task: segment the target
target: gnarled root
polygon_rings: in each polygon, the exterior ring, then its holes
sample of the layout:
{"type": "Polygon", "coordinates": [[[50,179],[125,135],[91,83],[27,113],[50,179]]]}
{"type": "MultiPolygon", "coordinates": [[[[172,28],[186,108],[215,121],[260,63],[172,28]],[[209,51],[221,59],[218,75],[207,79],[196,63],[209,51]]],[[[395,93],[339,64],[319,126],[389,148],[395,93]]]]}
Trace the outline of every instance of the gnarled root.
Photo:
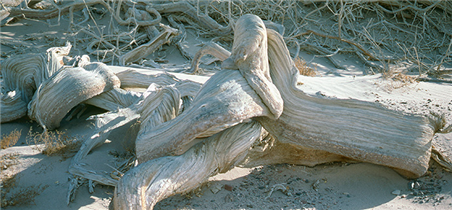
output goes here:
{"type": "MultiPolygon", "coordinates": [[[[159,89],[155,89],[152,85],[142,96],[140,100],[136,101],[131,105],[129,107],[106,113],[90,117],[90,119],[95,121],[95,126],[96,128],[91,136],[85,140],[77,154],[74,157],[69,168],[69,173],[74,175],[72,178],[74,182],[81,178],[91,180],[106,185],[115,186],[118,181],[95,171],[86,169],[83,165],[82,161],[92,149],[104,143],[107,138],[112,131],[127,124],[128,123],[137,120],[143,125],[147,125],[151,127],[158,125],[175,117],[178,111],[180,99],[180,96],[177,90],[172,87],[167,87],[159,89]]],[[[74,199],[74,194],[78,185],[71,185],[68,194],[68,203],[74,199]]],[[[133,141],[136,139],[131,139],[128,141],[133,141]]]]}
{"type": "Polygon", "coordinates": [[[1,111],[0,123],[3,123],[15,120],[20,118],[24,116],[26,116],[27,110],[27,103],[24,102],[21,98],[21,96],[20,91],[11,91],[5,94],[1,93],[1,102],[0,107],[1,105],[0,113],[1,111]]]}
{"type": "Polygon", "coordinates": [[[176,118],[163,124],[144,132],[140,132],[137,138],[136,145],[137,160],[141,163],[159,157],[170,155],[181,155],[197,142],[196,138],[206,137],[251,118],[259,116],[269,116],[270,114],[268,110],[251,87],[237,70],[223,70],[210,78],[201,89],[195,98],[191,106],[176,118]]]}
{"type": "Polygon", "coordinates": [[[92,105],[109,111],[113,111],[117,110],[121,108],[125,108],[135,103],[139,100],[141,99],[141,94],[136,92],[123,90],[123,89],[115,87],[111,90],[89,99],[84,102],[84,103],[92,105]]]}
{"type": "Polygon", "coordinates": [[[167,156],[151,160],[141,164],[127,172],[119,182],[115,190],[113,201],[114,209],[153,209],[156,203],[166,198],[176,194],[185,193],[198,187],[210,177],[218,173],[224,173],[242,161],[253,142],[260,137],[262,131],[262,127],[254,121],[248,123],[244,123],[237,125],[203,140],[203,142],[196,145],[180,156],[167,156]]]}
{"type": "Polygon", "coordinates": [[[2,85],[4,90],[8,91],[7,92],[16,90],[21,93],[22,100],[27,103],[31,100],[37,88],[40,84],[36,77],[40,76],[46,68],[46,58],[41,54],[27,54],[15,56],[6,60],[2,65],[1,71],[3,79],[2,85]]]}
{"type": "Polygon", "coordinates": [[[105,64],[99,63],[87,64],[83,69],[82,67],[62,69],[52,77],[41,84],[29,105],[29,109],[28,116],[32,119],[40,123],[44,128],[52,130],[53,129],[59,127],[60,122],[69,111],[78,104],[88,99],[107,91],[120,86],[120,81],[113,73],[109,72],[108,68],[105,64]]]}

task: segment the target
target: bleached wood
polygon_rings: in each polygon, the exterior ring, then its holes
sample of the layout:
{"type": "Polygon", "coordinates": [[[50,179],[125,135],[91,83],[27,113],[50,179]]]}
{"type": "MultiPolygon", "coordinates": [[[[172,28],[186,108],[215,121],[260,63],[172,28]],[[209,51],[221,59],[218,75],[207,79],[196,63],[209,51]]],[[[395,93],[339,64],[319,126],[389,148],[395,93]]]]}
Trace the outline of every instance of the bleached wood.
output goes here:
{"type": "Polygon", "coordinates": [[[178,32],[176,29],[171,28],[168,26],[161,25],[164,29],[159,35],[147,43],[140,46],[134,49],[119,57],[120,66],[121,65],[125,65],[132,62],[135,62],[149,55],[163,45],[169,43],[172,37],[176,36],[178,32]]]}
{"type": "Polygon", "coordinates": [[[154,205],[160,201],[175,194],[185,193],[197,187],[211,176],[228,171],[243,160],[249,148],[260,136],[262,128],[257,122],[253,121],[249,123],[243,123],[227,129],[217,134],[207,138],[201,143],[192,147],[185,153],[179,156],[167,156],[151,160],[139,165],[127,172],[119,182],[115,189],[115,193],[112,201],[114,209],[153,209],[154,205]]]}
{"type": "Polygon", "coordinates": [[[85,104],[89,104],[109,111],[113,111],[117,110],[121,108],[125,108],[133,104],[139,100],[141,99],[141,93],[139,93],[131,91],[127,91],[120,88],[113,88],[112,90],[108,91],[84,101],[85,104]]]}
{"type": "Polygon", "coordinates": [[[235,26],[233,47],[231,56],[222,63],[222,68],[227,69],[238,69],[251,87],[257,94],[270,111],[272,115],[271,118],[276,119],[280,116],[283,110],[283,101],[279,92],[275,85],[273,84],[271,79],[267,52],[267,34],[265,25],[261,19],[254,15],[247,14],[241,17],[237,22],[235,26]]]}
{"type": "Polygon", "coordinates": [[[2,85],[3,89],[7,92],[16,90],[20,92],[23,101],[27,103],[31,100],[33,96],[35,91],[40,84],[35,78],[39,76],[41,71],[43,71],[46,67],[46,59],[44,55],[40,54],[26,54],[12,57],[3,62],[1,67],[1,71],[3,79],[2,85]]]}
{"type": "Polygon", "coordinates": [[[213,140],[211,138],[245,125],[244,122],[252,118],[260,123],[269,133],[269,138],[260,142],[265,149],[261,150],[254,148],[243,163],[250,166],[279,163],[294,163],[312,165],[332,161],[360,161],[383,165],[394,168],[407,177],[418,177],[424,174],[428,167],[433,129],[424,118],[389,110],[377,104],[355,100],[325,99],[310,97],[296,87],[298,73],[281,35],[270,29],[266,30],[256,16],[247,15],[237,21],[233,51],[230,58],[226,59],[223,66],[229,68],[238,68],[239,70],[223,70],[211,77],[203,86],[193,101],[193,105],[177,117],[162,124],[148,127],[137,136],[136,149],[139,165],[127,173],[117,186],[113,203],[114,209],[152,209],[157,202],[176,193],[182,193],[197,186],[210,175],[213,167],[222,168],[224,163],[232,166],[239,163],[222,162],[218,165],[217,160],[225,154],[230,157],[237,157],[232,145],[240,141],[243,145],[247,141],[232,137],[213,140]],[[215,146],[219,142],[226,146],[214,149],[213,153],[203,147],[215,146]],[[273,100],[276,94],[284,100],[284,105],[273,100]],[[269,87],[269,82],[273,82],[276,93],[269,87]],[[284,106],[281,110],[278,105],[284,106]]]}
{"type": "Polygon", "coordinates": [[[1,68],[1,73],[3,80],[2,84],[3,90],[7,92],[16,90],[20,91],[22,99],[25,103],[29,103],[36,90],[41,84],[43,82],[48,79],[60,69],[62,65],[62,57],[68,55],[72,47],[71,43],[67,43],[65,47],[54,47],[47,49],[46,53],[38,54],[25,54],[12,57],[3,62],[1,68]]]}
{"type": "MultiPolygon", "coordinates": [[[[158,88],[151,85],[142,95],[139,100],[135,101],[130,106],[106,113],[90,117],[89,120],[94,120],[95,129],[91,135],[83,143],[80,149],[72,160],[68,171],[72,174],[71,183],[76,183],[80,178],[90,180],[105,185],[115,186],[118,181],[98,171],[88,169],[84,166],[83,161],[92,149],[103,144],[112,131],[129,123],[135,121],[141,126],[147,125],[150,126],[156,126],[175,117],[178,112],[180,97],[178,90],[172,87],[158,88]]],[[[67,200],[68,204],[74,197],[78,185],[72,184],[69,187],[67,200]]],[[[134,139],[129,139],[129,141],[134,141],[134,139]]]]}
{"type": "Polygon", "coordinates": [[[166,86],[174,86],[180,93],[182,97],[188,96],[193,97],[197,94],[202,85],[202,84],[197,81],[204,81],[208,79],[207,77],[203,77],[191,76],[197,79],[189,78],[191,77],[186,78],[179,76],[183,74],[176,74],[178,77],[172,74],[165,72],[159,73],[160,70],[152,71],[140,69],[133,69],[131,68],[123,70],[119,70],[115,73],[121,81],[121,87],[126,89],[141,88],[147,88],[151,84],[156,84],[163,87],[166,86]]]}
{"type": "Polygon", "coordinates": [[[219,45],[213,42],[208,42],[210,43],[205,44],[195,55],[192,61],[190,72],[193,74],[199,74],[199,63],[201,59],[204,55],[211,55],[217,58],[221,61],[223,61],[228,58],[231,54],[231,53],[219,45]]]}
{"type": "Polygon", "coordinates": [[[45,128],[51,130],[59,127],[60,122],[69,111],[78,104],[88,99],[107,91],[120,86],[120,81],[113,73],[109,72],[108,68],[105,64],[99,63],[92,63],[83,67],[69,68],[63,69],[41,84],[34,95],[33,98],[28,106],[28,115],[31,119],[36,121],[45,128]]]}
{"type": "Polygon", "coordinates": [[[26,103],[22,100],[20,91],[12,91],[5,93],[1,93],[1,102],[0,107],[1,105],[0,111],[1,115],[0,116],[0,123],[4,123],[18,119],[24,116],[26,116],[27,110],[27,103],[26,103]]]}
{"type": "Polygon", "coordinates": [[[140,163],[159,157],[170,155],[178,155],[182,154],[186,151],[195,143],[197,137],[206,137],[256,116],[270,116],[270,113],[264,104],[260,101],[259,97],[237,70],[223,70],[211,77],[204,85],[194,99],[191,106],[176,118],[164,124],[155,127],[146,132],[142,133],[137,137],[136,144],[136,148],[137,158],[140,163]]]}
{"type": "Polygon", "coordinates": [[[296,80],[298,73],[281,36],[273,30],[268,30],[270,71],[274,83],[278,88],[284,101],[284,111],[280,118],[276,120],[262,118],[258,120],[278,141],[312,149],[324,151],[343,156],[357,161],[368,162],[395,168],[408,177],[418,177],[424,174],[428,168],[431,152],[431,140],[433,136],[433,129],[425,118],[390,110],[378,104],[355,100],[325,99],[310,97],[296,87],[296,80]]]}

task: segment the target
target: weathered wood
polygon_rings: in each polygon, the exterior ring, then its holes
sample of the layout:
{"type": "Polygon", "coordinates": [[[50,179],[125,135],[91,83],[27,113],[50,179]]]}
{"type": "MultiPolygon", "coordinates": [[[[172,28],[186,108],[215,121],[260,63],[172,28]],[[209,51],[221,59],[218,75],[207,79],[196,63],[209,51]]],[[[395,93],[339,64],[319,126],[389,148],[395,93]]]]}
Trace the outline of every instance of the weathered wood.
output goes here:
{"type": "MultiPolygon", "coordinates": [[[[83,166],[83,161],[92,149],[103,144],[113,130],[123,126],[130,122],[137,121],[140,127],[147,126],[152,127],[163,123],[175,117],[178,112],[180,97],[179,92],[174,87],[156,88],[151,85],[141,96],[139,100],[135,100],[130,106],[106,113],[90,117],[89,120],[94,120],[95,129],[90,137],[85,140],[77,153],[73,158],[68,171],[73,175],[71,183],[78,183],[77,180],[81,178],[93,181],[106,185],[115,186],[118,181],[95,170],[89,170],[83,166]]],[[[76,188],[80,185],[72,184],[69,187],[67,200],[68,204],[75,197],[76,188]]],[[[140,128],[140,130],[146,131],[146,128],[140,128]]],[[[112,104],[115,100],[108,102],[112,104]]],[[[129,139],[130,142],[136,139],[129,139]]],[[[107,96],[105,99],[108,100],[107,96]]]]}
{"type": "Polygon", "coordinates": [[[163,4],[155,4],[152,1],[150,6],[155,9],[160,13],[171,13],[180,12],[185,14],[197,22],[200,26],[205,27],[210,30],[214,33],[218,35],[224,35],[229,34],[232,30],[232,23],[225,27],[219,24],[213,19],[206,14],[204,15],[199,15],[198,11],[189,3],[185,1],[178,1],[180,2],[175,2],[163,4]]]}
{"type": "Polygon", "coordinates": [[[185,193],[197,187],[211,176],[228,171],[243,160],[249,148],[260,136],[262,129],[259,123],[253,122],[239,124],[207,138],[201,143],[194,146],[180,156],[167,156],[151,160],[139,165],[127,172],[119,182],[115,189],[115,193],[112,201],[114,209],[152,209],[156,203],[166,198],[176,194],[185,193]]]}
{"type": "Polygon", "coordinates": [[[271,118],[276,119],[280,116],[283,110],[283,101],[279,92],[275,85],[273,84],[271,79],[267,51],[267,34],[265,25],[261,19],[257,16],[248,14],[241,17],[237,22],[235,27],[233,47],[231,56],[222,63],[222,68],[227,69],[239,69],[241,73],[251,87],[258,95],[264,104],[265,104],[272,114],[271,118]]]}
{"type": "Polygon", "coordinates": [[[284,112],[278,120],[271,120],[260,117],[259,122],[279,141],[317,150],[321,150],[359,161],[368,162],[398,169],[407,177],[418,177],[424,174],[428,168],[428,163],[430,159],[431,141],[433,134],[433,129],[425,118],[389,110],[378,104],[355,100],[323,99],[308,96],[296,87],[296,79],[297,71],[281,36],[273,30],[268,30],[270,72],[274,83],[278,88],[284,101],[284,112]]]}
{"type": "Polygon", "coordinates": [[[190,72],[191,73],[193,74],[197,74],[201,73],[199,67],[199,63],[200,61],[203,56],[208,54],[213,56],[217,58],[221,61],[223,61],[230,57],[231,53],[219,45],[213,42],[208,42],[210,43],[205,44],[195,55],[192,61],[190,72]]]}
{"type": "Polygon", "coordinates": [[[210,173],[219,156],[235,157],[234,150],[218,149],[210,150],[201,148],[214,146],[218,144],[230,146],[238,142],[249,142],[232,137],[213,141],[213,137],[245,125],[243,122],[252,118],[260,123],[269,133],[269,137],[261,143],[268,148],[257,152],[254,148],[243,163],[249,166],[272,163],[298,163],[312,165],[332,161],[360,161],[383,165],[394,168],[407,177],[419,177],[426,172],[430,158],[431,140],[434,130],[424,118],[389,110],[377,104],[355,100],[325,99],[310,97],[296,87],[298,73],[281,35],[270,29],[266,30],[258,16],[246,15],[237,21],[233,51],[224,64],[224,68],[235,68],[240,70],[224,70],[212,76],[203,86],[193,101],[193,105],[175,118],[160,125],[145,127],[146,131],[140,131],[136,143],[137,158],[140,165],[127,173],[117,186],[113,202],[115,209],[152,209],[157,202],[176,193],[182,193],[199,185],[210,173]],[[278,102],[280,97],[285,103],[278,102]]]}
{"type": "Polygon", "coordinates": [[[0,123],[3,123],[15,120],[20,118],[24,116],[26,116],[27,110],[27,103],[26,103],[22,100],[20,91],[10,91],[4,94],[2,91],[1,95],[0,114],[1,112],[0,119],[0,123]]]}
{"type": "Polygon", "coordinates": [[[256,116],[271,116],[270,112],[260,100],[258,95],[250,87],[247,82],[237,70],[223,70],[210,78],[204,85],[194,99],[192,105],[175,119],[151,129],[138,135],[136,142],[136,148],[137,158],[140,163],[159,157],[171,155],[178,155],[182,154],[190,148],[193,144],[197,142],[196,138],[204,137],[212,135],[220,131],[256,116]]]}
{"type": "Polygon", "coordinates": [[[334,162],[354,162],[353,160],[344,156],[322,150],[305,147],[298,144],[284,143],[275,139],[272,135],[268,135],[263,141],[256,142],[250,150],[245,160],[241,164],[242,167],[253,167],[266,165],[279,164],[283,163],[290,164],[310,166],[314,166],[320,164],[334,162]]]}
{"type": "Polygon", "coordinates": [[[108,91],[89,99],[83,102],[86,104],[89,104],[109,111],[113,111],[117,110],[121,108],[125,108],[135,103],[139,100],[142,99],[142,94],[140,93],[135,92],[131,91],[127,91],[120,88],[113,88],[112,90],[108,91]]]}
{"type": "Polygon", "coordinates": [[[46,67],[46,59],[44,55],[40,54],[26,54],[12,57],[3,62],[2,65],[1,71],[3,79],[2,85],[3,89],[7,92],[16,90],[20,92],[23,101],[27,103],[31,100],[37,88],[40,84],[35,78],[39,76],[41,71],[43,71],[46,67]]]}
{"type": "Polygon", "coordinates": [[[178,32],[176,29],[171,28],[168,26],[160,25],[165,29],[159,35],[147,43],[140,46],[130,51],[123,55],[119,58],[120,65],[125,65],[132,62],[135,62],[149,55],[163,45],[169,43],[172,37],[176,36],[178,32]]]}
{"type": "MultiPolygon", "coordinates": [[[[136,69],[130,68],[125,70],[117,71],[116,74],[121,81],[121,88],[127,89],[130,88],[147,88],[151,84],[155,84],[159,85],[163,87],[172,85],[180,91],[181,97],[188,96],[195,97],[202,85],[199,82],[190,80],[190,76],[185,79],[181,78],[179,73],[179,78],[172,74],[164,72],[158,73],[161,70],[152,71],[141,69],[136,69]]],[[[207,77],[201,77],[201,81],[204,81],[208,79],[207,77]]]]}
{"type": "Polygon", "coordinates": [[[36,121],[46,129],[51,130],[57,128],[64,117],[70,110],[78,104],[88,99],[107,91],[120,86],[120,81],[113,73],[109,72],[108,68],[105,64],[99,63],[92,63],[83,67],[69,68],[63,69],[42,83],[34,95],[29,105],[28,115],[31,119],[36,121]]]}

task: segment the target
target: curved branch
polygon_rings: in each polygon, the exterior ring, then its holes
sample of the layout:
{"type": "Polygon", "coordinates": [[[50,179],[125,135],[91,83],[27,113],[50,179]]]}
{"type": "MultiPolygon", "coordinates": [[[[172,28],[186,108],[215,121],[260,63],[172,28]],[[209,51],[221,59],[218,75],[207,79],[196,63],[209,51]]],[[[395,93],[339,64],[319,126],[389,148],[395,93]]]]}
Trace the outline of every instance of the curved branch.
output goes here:
{"type": "Polygon", "coordinates": [[[50,78],[42,83],[37,90],[28,106],[29,110],[28,115],[31,119],[38,121],[45,129],[53,129],[59,127],[60,122],[69,111],[78,104],[86,100],[102,93],[110,90],[115,87],[119,88],[120,82],[118,78],[112,73],[108,69],[105,64],[99,63],[92,63],[85,66],[76,68],[69,68],[61,70],[50,78]]]}
{"type": "Polygon", "coordinates": [[[7,92],[5,95],[3,92],[1,93],[0,116],[0,123],[4,123],[18,119],[24,116],[26,116],[27,110],[27,103],[26,103],[21,99],[21,95],[20,91],[16,90],[18,91],[13,91],[7,92]]]}
{"type": "Polygon", "coordinates": [[[112,201],[114,209],[152,209],[159,201],[176,194],[185,193],[196,188],[202,183],[207,181],[209,177],[219,173],[223,173],[227,171],[243,160],[254,141],[260,137],[262,128],[257,122],[254,121],[237,125],[221,132],[204,140],[203,142],[192,147],[186,152],[179,156],[167,156],[151,160],[141,164],[127,172],[119,182],[115,189],[114,197],[112,201]]]}
{"type": "Polygon", "coordinates": [[[185,1],[180,1],[178,2],[169,3],[163,4],[151,4],[150,6],[158,11],[158,12],[163,13],[168,13],[181,12],[187,15],[196,21],[200,23],[201,26],[205,26],[211,30],[214,33],[218,35],[224,35],[228,34],[232,31],[232,27],[230,23],[227,27],[222,26],[219,24],[213,19],[207,15],[199,16],[197,10],[189,3],[185,1]]]}
{"type": "Polygon", "coordinates": [[[210,136],[229,127],[233,126],[253,117],[262,116],[271,116],[267,108],[261,101],[259,97],[248,84],[238,70],[223,70],[211,77],[203,86],[193,101],[191,106],[176,118],[156,127],[148,128],[142,127],[136,141],[136,148],[137,160],[142,163],[155,158],[171,155],[179,155],[184,153],[192,146],[200,140],[198,138],[210,136]],[[146,132],[141,130],[146,129],[146,132]]]}

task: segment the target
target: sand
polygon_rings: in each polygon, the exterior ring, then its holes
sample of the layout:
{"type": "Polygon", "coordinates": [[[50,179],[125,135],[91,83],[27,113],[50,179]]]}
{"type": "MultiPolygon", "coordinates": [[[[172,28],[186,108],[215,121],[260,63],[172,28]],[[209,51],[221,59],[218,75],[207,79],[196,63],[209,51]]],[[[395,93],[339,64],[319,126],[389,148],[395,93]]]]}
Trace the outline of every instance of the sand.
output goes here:
{"type": "MultiPolygon", "coordinates": [[[[452,173],[446,171],[435,162],[431,162],[431,167],[426,175],[416,180],[405,179],[390,168],[364,163],[333,163],[310,167],[284,164],[258,167],[249,169],[237,167],[226,173],[211,177],[210,181],[188,195],[176,195],[160,202],[154,209],[452,209],[452,173]]],[[[416,114],[426,114],[432,111],[444,113],[448,121],[452,123],[452,87],[450,83],[415,82],[402,82],[386,78],[381,74],[367,75],[363,68],[363,62],[355,57],[340,54],[335,56],[345,66],[349,67],[350,71],[346,71],[335,68],[326,58],[316,57],[301,50],[299,55],[316,67],[317,76],[313,77],[302,76],[298,78],[300,89],[315,97],[351,98],[379,103],[388,108],[416,114]]],[[[15,157],[13,164],[2,168],[2,178],[16,174],[16,184],[6,196],[10,196],[21,189],[37,191],[39,195],[31,196],[22,204],[7,207],[4,209],[107,209],[115,188],[99,185],[94,186],[94,192],[90,193],[86,183],[77,190],[75,200],[68,205],[67,198],[70,175],[67,170],[74,152],[69,152],[64,155],[46,156],[41,153],[42,145],[36,145],[27,139],[28,130],[42,131],[36,122],[31,122],[27,117],[12,122],[1,124],[1,136],[8,134],[15,129],[21,130],[22,134],[18,142],[12,147],[0,150],[0,156],[11,155],[15,157]]],[[[72,39],[67,32],[67,17],[63,16],[58,26],[56,18],[48,21],[54,27],[49,27],[46,21],[20,20],[1,28],[1,60],[14,55],[32,52],[44,52],[48,47],[61,46],[72,39]]],[[[122,128],[110,135],[109,142],[92,151],[85,160],[89,168],[111,172],[113,167],[121,160],[117,156],[126,152],[125,133],[126,128],[122,128]]],[[[93,107],[89,107],[80,117],[69,121],[63,120],[59,129],[68,135],[82,140],[94,129],[86,118],[104,111],[93,107]]],[[[165,46],[166,67],[190,65],[189,61],[173,46],[165,46]]],[[[437,134],[432,141],[451,158],[452,148],[452,134],[437,134]]],[[[194,54],[199,48],[198,44],[206,40],[197,36],[188,28],[186,43],[190,52],[194,54]]],[[[208,71],[206,75],[210,75],[217,71],[220,63],[216,62],[210,65],[201,65],[208,71]]],[[[73,55],[86,53],[76,45],[73,55]]],[[[160,56],[155,53],[151,57],[160,56]]],[[[297,49],[291,48],[291,53],[297,49]]]]}

